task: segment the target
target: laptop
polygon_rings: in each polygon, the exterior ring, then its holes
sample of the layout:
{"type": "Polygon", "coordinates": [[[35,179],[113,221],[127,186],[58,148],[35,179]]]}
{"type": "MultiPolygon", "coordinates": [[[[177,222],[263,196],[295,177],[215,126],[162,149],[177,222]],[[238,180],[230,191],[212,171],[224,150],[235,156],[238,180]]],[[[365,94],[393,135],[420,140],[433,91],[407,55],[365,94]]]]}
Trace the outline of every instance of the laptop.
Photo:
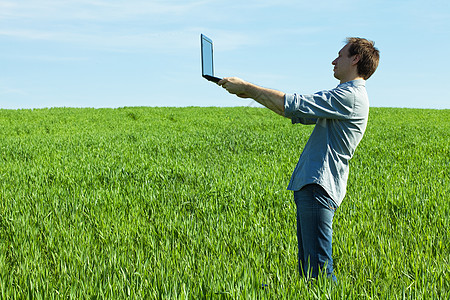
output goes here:
{"type": "Polygon", "coordinates": [[[201,35],[201,50],[202,72],[202,76],[206,79],[213,82],[218,83],[222,78],[215,77],[214,75],[213,52],[213,43],[211,39],[210,39],[206,36],[202,34],[201,35]]]}

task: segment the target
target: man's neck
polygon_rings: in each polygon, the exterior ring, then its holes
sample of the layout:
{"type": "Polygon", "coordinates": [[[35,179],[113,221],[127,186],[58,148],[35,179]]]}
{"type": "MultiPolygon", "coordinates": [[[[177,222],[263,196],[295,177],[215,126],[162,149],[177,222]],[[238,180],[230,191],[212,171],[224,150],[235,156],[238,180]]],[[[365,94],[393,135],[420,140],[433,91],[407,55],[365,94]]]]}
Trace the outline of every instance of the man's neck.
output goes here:
{"type": "Polygon", "coordinates": [[[346,79],[342,79],[340,80],[340,84],[346,83],[347,82],[355,80],[363,80],[365,79],[359,76],[352,76],[346,79]]]}

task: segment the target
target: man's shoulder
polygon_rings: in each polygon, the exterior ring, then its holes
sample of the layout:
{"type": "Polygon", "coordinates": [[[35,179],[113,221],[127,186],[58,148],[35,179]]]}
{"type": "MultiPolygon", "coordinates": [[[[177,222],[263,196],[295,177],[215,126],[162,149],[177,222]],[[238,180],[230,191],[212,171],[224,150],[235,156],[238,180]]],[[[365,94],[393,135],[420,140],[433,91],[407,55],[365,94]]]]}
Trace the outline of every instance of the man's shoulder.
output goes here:
{"type": "Polygon", "coordinates": [[[369,101],[367,93],[365,86],[365,80],[354,80],[343,83],[339,85],[334,89],[334,93],[340,98],[342,102],[347,103],[347,105],[352,107],[352,117],[359,116],[357,117],[367,116],[369,107],[369,101]]]}
{"type": "Polygon", "coordinates": [[[367,96],[367,92],[365,86],[365,80],[353,80],[338,85],[335,89],[331,90],[335,93],[339,95],[343,98],[352,98],[350,99],[360,98],[364,99],[368,98],[367,96]]]}

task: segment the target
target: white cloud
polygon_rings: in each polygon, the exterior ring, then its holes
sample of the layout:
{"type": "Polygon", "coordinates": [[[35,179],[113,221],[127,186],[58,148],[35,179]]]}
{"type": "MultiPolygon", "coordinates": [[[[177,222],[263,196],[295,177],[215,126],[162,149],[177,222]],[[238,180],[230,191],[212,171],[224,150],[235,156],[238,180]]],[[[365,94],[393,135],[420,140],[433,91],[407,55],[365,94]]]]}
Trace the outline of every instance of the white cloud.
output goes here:
{"type": "MultiPolygon", "coordinates": [[[[0,86],[0,95],[12,94],[25,96],[29,95],[28,93],[22,90],[8,87],[4,86],[0,86]]],[[[4,107],[4,105],[0,106],[3,107],[4,107]]]]}
{"type": "Polygon", "coordinates": [[[284,40],[285,36],[301,36],[313,34],[327,30],[319,26],[300,27],[272,26],[267,28],[249,27],[248,24],[260,23],[259,16],[263,12],[267,13],[273,8],[282,6],[294,9],[308,4],[302,1],[285,0],[279,2],[254,0],[227,4],[209,0],[185,1],[180,0],[176,1],[157,0],[147,1],[142,0],[126,1],[86,0],[43,0],[39,1],[25,0],[21,1],[2,1],[0,5],[0,36],[14,39],[62,43],[103,50],[126,52],[139,52],[151,50],[169,52],[198,48],[199,33],[211,34],[219,51],[228,51],[250,46],[264,46],[275,40],[284,40]]]}
{"type": "Polygon", "coordinates": [[[138,16],[142,16],[151,17],[157,15],[162,15],[171,14],[180,15],[185,14],[203,5],[207,4],[212,1],[145,1],[141,0],[129,1],[114,1],[88,0],[66,0],[62,1],[50,0],[42,0],[40,1],[28,0],[18,2],[6,1],[0,3],[0,18],[22,18],[38,20],[85,20],[108,21],[116,19],[121,19],[134,18],[138,16]]]}
{"type": "Polygon", "coordinates": [[[15,37],[15,38],[37,40],[48,40],[55,39],[57,35],[55,33],[28,29],[1,29],[0,32],[0,36],[15,37]]]}
{"type": "Polygon", "coordinates": [[[190,21],[200,14],[200,6],[206,6],[212,1],[114,1],[92,0],[73,0],[57,1],[51,0],[33,1],[27,0],[18,2],[6,1],[0,2],[0,36],[16,39],[49,41],[76,44],[89,47],[113,49],[117,51],[138,51],[152,49],[169,50],[175,48],[197,47],[197,38],[194,43],[193,36],[198,35],[201,29],[190,21]]]}

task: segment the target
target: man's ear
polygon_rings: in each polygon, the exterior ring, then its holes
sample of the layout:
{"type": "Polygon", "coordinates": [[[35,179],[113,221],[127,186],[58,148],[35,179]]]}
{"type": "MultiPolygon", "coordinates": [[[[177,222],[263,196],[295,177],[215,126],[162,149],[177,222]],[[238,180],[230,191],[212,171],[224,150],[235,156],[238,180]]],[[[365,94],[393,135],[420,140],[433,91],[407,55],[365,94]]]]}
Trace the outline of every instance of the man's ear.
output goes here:
{"type": "Polygon", "coordinates": [[[352,61],[352,65],[356,65],[360,60],[360,56],[359,54],[355,54],[353,57],[352,61]]]}

